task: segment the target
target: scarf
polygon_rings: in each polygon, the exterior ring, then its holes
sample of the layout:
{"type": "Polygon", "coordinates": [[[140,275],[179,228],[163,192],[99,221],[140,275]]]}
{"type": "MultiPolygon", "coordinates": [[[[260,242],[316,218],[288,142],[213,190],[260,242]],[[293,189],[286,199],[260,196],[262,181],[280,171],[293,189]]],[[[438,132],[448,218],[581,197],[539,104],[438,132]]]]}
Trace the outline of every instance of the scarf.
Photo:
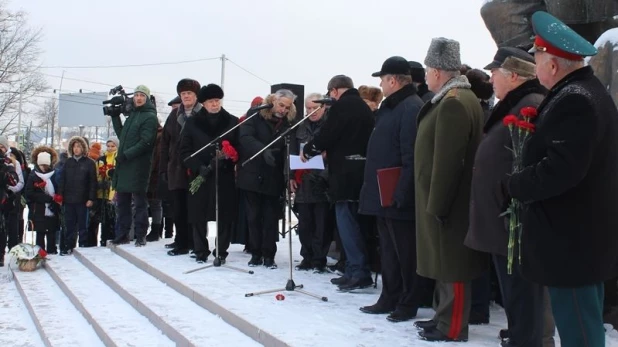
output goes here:
{"type": "MultiPolygon", "coordinates": [[[[53,170],[47,173],[43,173],[36,171],[35,170],[35,174],[45,182],[45,193],[53,198],[55,194],[55,189],[52,183],[50,177],[54,174],[54,170],[53,170]]],[[[45,203],[45,216],[49,217],[53,217],[55,215],[54,214],[49,207],[51,203],[45,203]]]]}

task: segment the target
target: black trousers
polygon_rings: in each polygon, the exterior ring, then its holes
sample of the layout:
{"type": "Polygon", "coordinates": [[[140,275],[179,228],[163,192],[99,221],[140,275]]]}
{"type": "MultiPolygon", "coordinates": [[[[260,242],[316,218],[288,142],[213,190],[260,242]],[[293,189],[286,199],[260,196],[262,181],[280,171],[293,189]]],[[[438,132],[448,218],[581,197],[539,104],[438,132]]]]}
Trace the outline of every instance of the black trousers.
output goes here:
{"type": "Polygon", "coordinates": [[[529,281],[523,278],[520,273],[519,263],[516,256],[514,256],[512,274],[507,274],[507,257],[499,255],[493,255],[493,259],[500,284],[505,312],[506,312],[510,341],[515,346],[523,346],[538,347],[542,346],[543,332],[543,323],[544,303],[543,298],[544,290],[543,286],[529,281]]]}
{"type": "Polygon", "coordinates": [[[174,241],[179,249],[188,249],[192,248],[192,243],[193,239],[192,234],[189,230],[188,219],[188,190],[171,190],[170,193],[172,205],[174,213],[174,222],[176,229],[176,235],[174,241]]]}
{"type": "Polygon", "coordinates": [[[19,229],[19,217],[18,213],[14,212],[3,212],[4,222],[4,230],[0,230],[0,255],[4,255],[6,251],[5,250],[7,247],[7,237],[8,239],[8,251],[19,243],[19,234],[24,234],[19,229]]]}
{"type": "Polygon", "coordinates": [[[416,228],[415,221],[401,220],[379,217],[376,220],[379,234],[380,246],[382,281],[382,291],[378,301],[380,305],[394,309],[415,313],[419,309],[426,285],[423,278],[416,274],[417,263],[416,252],[416,228]]]}
{"type": "Polygon", "coordinates": [[[227,251],[230,245],[231,241],[231,236],[233,231],[234,225],[234,221],[230,221],[225,223],[221,223],[220,227],[217,231],[217,236],[215,242],[218,242],[219,251],[220,253],[220,257],[225,259],[228,255],[227,251]]]}
{"type": "Polygon", "coordinates": [[[99,226],[101,222],[102,216],[102,207],[103,199],[97,199],[93,202],[93,206],[89,209],[88,230],[88,237],[86,243],[86,247],[93,247],[97,246],[97,243],[99,231],[99,226]]]}
{"type": "Polygon", "coordinates": [[[113,202],[105,199],[101,199],[101,203],[100,207],[101,213],[100,220],[101,218],[101,246],[106,246],[108,240],[113,240],[115,237],[115,230],[116,214],[115,207],[113,202]]]}
{"type": "Polygon", "coordinates": [[[202,223],[196,223],[192,224],[193,236],[194,252],[197,256],[203,254],[207,256],[210,255],[209,243],[207,238],[208,232],[208,226],[206,221],[202,223]]]}
{"type": "Polygon", "coordinates": [[[59,228],[59,221],[54,217],[45,217],[44,224],[36,226],[36,245],[46,250],[47,253],[57,253],[56,240],[56,233],[59,228]]]}
{"type": "Polygon", "coordinates": [[[329,219],[330,207],[328,202],[320,203],[297,203],[299,215],[299,223],[298,227],[299,239],[301,243],[301,248],[300,253],[304,261],[310,261],[314,267],[322,267],[326,266],[327,258],[326,260],[332,237],[329,227],[329,219]]]}
{"type": "Polygon", "coordinates": [[[276,244],[278,233],[278,218],[280,206],[278,197],[247,191],[246,194],[247,221],[249,226],[250,244],[250,250],[253,256],[262,256],[266,258],[274,258],[277,248],[276,244]]]}

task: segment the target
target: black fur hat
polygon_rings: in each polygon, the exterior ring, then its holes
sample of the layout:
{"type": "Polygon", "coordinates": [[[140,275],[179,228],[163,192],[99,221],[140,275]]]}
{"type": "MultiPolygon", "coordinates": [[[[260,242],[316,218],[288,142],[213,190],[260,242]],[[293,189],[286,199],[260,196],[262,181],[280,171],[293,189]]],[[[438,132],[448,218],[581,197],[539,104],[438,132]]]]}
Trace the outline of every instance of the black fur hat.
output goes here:
{"type": "Polygon", "coordinates": [[[196,95],[199,93],[200,89],[200,83],[197,81],[192,79],[186,78],[181,80],[180,80],[177,85],[177,94],[179,95],[184,91],[191,91],[195,93],[196,95]]]}
{"type": "Polygon", "coordinates": [[[492,84],[489,81],[490,77],[486,73],[481,70],[477,69],[471,69],[466,73],[466,77],[467,77],[471,85],[471,89],[479,100],[488,100],[492,97],[494,93],[492,84]]]}
{"type": "Polygon", "coordinates": [[[215,84],[208,84],[207,86],[203,86],[199,91],[198,96],[198,100],[200,103],[204,102],[209,99],[221,99],[224,97],[224,93],[221,87],[215,84]]]}

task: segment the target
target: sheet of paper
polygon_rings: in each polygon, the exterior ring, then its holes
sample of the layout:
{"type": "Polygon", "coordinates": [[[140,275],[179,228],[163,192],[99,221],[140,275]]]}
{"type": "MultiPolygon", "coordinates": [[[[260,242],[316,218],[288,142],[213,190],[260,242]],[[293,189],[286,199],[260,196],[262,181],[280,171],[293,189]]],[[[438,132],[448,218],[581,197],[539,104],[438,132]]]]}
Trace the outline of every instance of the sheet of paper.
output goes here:
{"type": "Polygon", "coordinates": [[[325,169],[323,159],[321,155],[316,156],[304,163],[301,160],[299,156],[295,155],[290,155],[290,170],[311,169],[325,169]]]}

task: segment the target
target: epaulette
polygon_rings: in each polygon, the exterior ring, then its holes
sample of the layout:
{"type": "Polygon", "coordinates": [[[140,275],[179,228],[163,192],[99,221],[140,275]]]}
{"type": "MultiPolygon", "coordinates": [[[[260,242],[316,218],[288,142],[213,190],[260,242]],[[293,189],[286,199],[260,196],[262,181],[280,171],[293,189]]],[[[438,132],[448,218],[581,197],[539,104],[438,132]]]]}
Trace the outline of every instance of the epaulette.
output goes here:
{"type": "Polygon", "coordinates": [[[458,97],[458,95],[459,93],[457,88],[453,88],[448,91],[444,98],[458,97]]]}

